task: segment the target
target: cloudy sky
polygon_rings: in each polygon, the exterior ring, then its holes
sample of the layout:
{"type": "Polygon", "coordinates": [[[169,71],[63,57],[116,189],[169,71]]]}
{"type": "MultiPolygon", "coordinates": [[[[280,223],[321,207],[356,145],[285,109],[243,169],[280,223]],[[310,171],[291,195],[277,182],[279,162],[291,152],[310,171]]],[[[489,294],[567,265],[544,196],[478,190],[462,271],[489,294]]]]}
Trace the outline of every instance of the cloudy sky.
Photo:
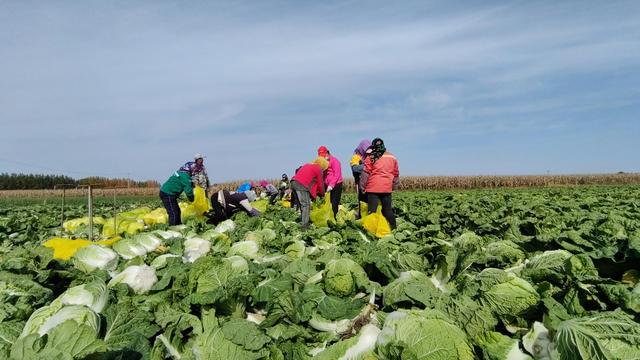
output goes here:
{"type": "Polygon", "coordinates": [[[214,182],[245,178],[276,177],[313,158],[318,145],[326,145],[343,163],[344,171],[355,146],[363,138],[381,137],[399,160],[401,175],[432,175],[582,173],[640,171],[640,1],[400,1],[244,1],[0,1],[0,172],[57,173],[79,178],[91,175],[163,180],[198,151],[205,154],[209,174],[214,182]]]}

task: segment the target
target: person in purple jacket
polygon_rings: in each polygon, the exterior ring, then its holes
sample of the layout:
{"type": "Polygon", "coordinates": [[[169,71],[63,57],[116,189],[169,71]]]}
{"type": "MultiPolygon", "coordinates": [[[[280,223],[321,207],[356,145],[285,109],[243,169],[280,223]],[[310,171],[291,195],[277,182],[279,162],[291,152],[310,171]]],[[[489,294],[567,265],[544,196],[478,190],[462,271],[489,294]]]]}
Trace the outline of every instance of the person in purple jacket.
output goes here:
{"type": "Polygon", "coordinates": [[[330,200],[332,205],[332,209],[335,217],[337,214],[341,198],[343,187],[342,185],[343,181],[341,170],[341,163],[337,158],[330,154],[330,151],[324,146],[320,146],[318,149],[318,156],[323,157],[329,162],[329,166],[324,173],[324,180],[326,187],[326,192],[330,192],[330,200]]]}

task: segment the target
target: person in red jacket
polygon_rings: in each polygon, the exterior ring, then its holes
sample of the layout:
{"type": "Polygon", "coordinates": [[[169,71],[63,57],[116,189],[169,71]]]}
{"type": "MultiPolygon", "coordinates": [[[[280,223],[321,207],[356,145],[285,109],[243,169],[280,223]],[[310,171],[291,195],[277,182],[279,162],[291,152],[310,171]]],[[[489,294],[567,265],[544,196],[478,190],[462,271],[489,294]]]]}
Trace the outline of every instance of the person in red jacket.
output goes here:
{"type": "Polygon", "coordinates": [[[300,203],[301,211],[301,226],[308,229],[310,217],[311,200],[316,198],[316,196],[324,196],[323,172],[328,168],[328,161],[324,158],[318,157],[311,163],[305,164],[300,168],[292,179],[291,184],[291,188],[296,193],[298,202],[300,203]]]}
{"type": "Polygon", "coordinates": [[[367,151],[367,156],[364,162],[364,170],[360,178],[360,186],[367,193],[368,214],[376,213],[379,202],[382,206],[382,213],[389,223],[391,229],[396,229],[396,224],[395,217],[392,206],[391,192],[399,186],[399,172],[397,158],[387,151],[382,139],[377,138],[372,141],[372,144],[367,151]]]}
{"type": "Polygon", "coordinates": [[[343,189],[343,181],[340,161],[334,156],[333,156],[325,146],[320,146],[318,149],[318,156],[325,158],[329,164],[327,170],[323,173],[326,187],[326,192],[330,193],[330,201],[332,205],[332,209],[335,217],[338,211],[343,189]]]}

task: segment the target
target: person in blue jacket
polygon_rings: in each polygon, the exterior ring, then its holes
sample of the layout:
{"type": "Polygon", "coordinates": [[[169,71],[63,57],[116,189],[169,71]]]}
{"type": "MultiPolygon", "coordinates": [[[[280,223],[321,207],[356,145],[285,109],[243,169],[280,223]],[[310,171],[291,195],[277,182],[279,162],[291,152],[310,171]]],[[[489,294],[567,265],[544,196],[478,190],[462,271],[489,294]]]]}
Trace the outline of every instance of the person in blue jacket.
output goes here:
{"type": "Polygon", "coordinates": [[[164,182],[161,187],[159,196],[168,214],[169,225],[177,225],[181,224],[181,213],[177,198],[184,192],[190,202],[194,201],[193,185],[191,179],[191,174],[187,171],[180,169],[170,176],[168,180],[164,182]]]}
{"type": "Polygon", "coordinates": [[[236,192],[243,192],[251,190],[255,187],[255,183],[252,181],[250,182],[246,182],[242,184],[237,188],[236,192]]]}

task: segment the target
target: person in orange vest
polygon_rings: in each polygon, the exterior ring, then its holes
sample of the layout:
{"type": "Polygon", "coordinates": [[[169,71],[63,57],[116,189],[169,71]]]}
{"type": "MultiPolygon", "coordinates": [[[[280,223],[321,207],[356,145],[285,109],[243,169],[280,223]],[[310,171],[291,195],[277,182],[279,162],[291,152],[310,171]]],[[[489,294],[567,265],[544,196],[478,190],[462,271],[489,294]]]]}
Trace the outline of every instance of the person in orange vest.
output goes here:
{"type": "Polygon", "coordinates": [[[291,188],[296,194],[301,210],[301,226],[304,230],[309,227],[311,201],[318,196],[324,196],[324,189],[323,172],[328,168],[329,164],[325,158],[321,157],[317,157],[313,162],[304,165],[296,172],[291,181],[291,188]]]}
{"type": "Polygon", "coordinates": [[[398,188],[399,182],[399,173],[398,162],[394,155],[387,151],[382,139],[376,137],[367,151],[367,155],[364,162],[364,170],[360,178],[360,185],[367,194],[368,214],[375,213],[379,204],[382,204],[382,213],[392,229],[396,228],[395,216],[392,206],[392,192],[398,188]]]}

